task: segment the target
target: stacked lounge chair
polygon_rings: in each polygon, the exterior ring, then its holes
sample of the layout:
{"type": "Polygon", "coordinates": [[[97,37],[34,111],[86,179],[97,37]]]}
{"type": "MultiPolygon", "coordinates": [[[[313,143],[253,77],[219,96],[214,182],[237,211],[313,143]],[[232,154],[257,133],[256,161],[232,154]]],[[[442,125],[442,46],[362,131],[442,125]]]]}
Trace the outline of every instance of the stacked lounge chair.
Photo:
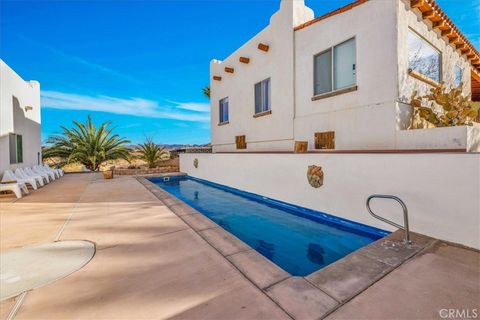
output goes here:
{"type": "Polygon", "coordinates": [[[10,191],[15,194],[17,198],[22,198],[22,193],[29,194],[28,186],[35,190],[63,176],[64,174],[63,170],[59,169],[53,169],[44,163],[43,165],[38,165],[31,167],[18,168],[14,170],[5,170],[0,183],[0,191],[10,191]]]}
{"type": "Polygon", "coordinates": [[[16,182],[18,183],[9,183],[3,184],[5,183],[0,183],[0,191],[9,191],[13,192],[16,196],[17,198],[21,198],[22,196],[22,191],[26,194],[30,193],[25,183],[20,183],[16,182]]]}
{"type": "Polygon", "coordinates": [[[44,186],[44,180],[42,176],[37,174],[29,173],[27,172],[26,167],[24,171],[22,168],[17,168],[14,173],[16,177],[27,180],[28,179],[35,179],[35,180],[40,187],[44,186]]]}

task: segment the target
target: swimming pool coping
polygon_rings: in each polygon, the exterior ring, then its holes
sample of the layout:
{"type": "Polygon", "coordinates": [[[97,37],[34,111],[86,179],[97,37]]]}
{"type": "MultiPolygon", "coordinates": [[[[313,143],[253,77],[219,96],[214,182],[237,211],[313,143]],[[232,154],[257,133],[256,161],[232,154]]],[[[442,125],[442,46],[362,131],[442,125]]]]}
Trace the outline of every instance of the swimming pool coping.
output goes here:
{"type": "Polygon", "coordinates": [[[181,173],[174,174],[151,176],[137,176],[136,179],[150,191],[174,213],[188,225],[203,239],[229,262],[254,285],[269,297],[280,307],[294,319],[307,317],[315,315],[315,318],[322,319],[330,314],[410,259],[435,243],[437,240],[411,232],[413,244],[409,246],[402,246],[403,231],[396,231],[351,253],[331,264],[304,277],[294,276],[282,269],[235,236],[195,209],[149,180],[151,178],[169,176],[187,176],[181,173]]]}

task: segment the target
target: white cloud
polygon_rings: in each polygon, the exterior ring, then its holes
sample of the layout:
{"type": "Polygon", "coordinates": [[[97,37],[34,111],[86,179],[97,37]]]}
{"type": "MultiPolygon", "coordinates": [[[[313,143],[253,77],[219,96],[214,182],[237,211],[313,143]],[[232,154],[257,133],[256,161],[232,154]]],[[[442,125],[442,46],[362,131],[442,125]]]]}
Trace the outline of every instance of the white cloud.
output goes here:
{"type": "Polygon", "coordinates": [[[61,61],[77,64],[94,71],[98,73],[102,73],[107,75],[129,81],[135,83],[141,83],[139,80],[127,74],[122,73],[110,68],[100,64],[89,61],[81,57],[75,56],[67,53],[63,51],[51,46],[46,44],[40,43],[29,38],[20,35],[19,37],[30,44],[32,44],[49,51],[54,55],[61,61]]]}
{"type": "Polygon", "coordinates": [[[199,112],[209,112],[210,110],[210,104],[206,103],[185,102],[179,102],[168,100],[166,101],[169,102],[177,106],[177,108],[187,110],[199,112]]]}
{"type": "Polygon", "coordinates": [[[96,112],[103,112],[143,117],[169,119],[185,121],[202,122],[207,122],[211,119],[205,104],[193,102],[186,102],[182,103],[176,102],[171,102],[171,105],[160,106],[156,101],[139,98],[128,98],[128,99],[105,96],[93,96],[83,95],[53,91],[42,91],[41,95],[42,99],[42,107],[54,109],[73,110],[84,110],[96,112]]]}

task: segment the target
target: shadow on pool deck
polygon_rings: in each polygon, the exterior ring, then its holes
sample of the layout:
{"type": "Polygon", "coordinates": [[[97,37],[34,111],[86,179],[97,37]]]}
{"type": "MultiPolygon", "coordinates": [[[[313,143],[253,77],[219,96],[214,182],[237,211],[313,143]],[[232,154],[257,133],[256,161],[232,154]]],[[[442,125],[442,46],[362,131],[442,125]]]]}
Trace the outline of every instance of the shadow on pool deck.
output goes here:
{"type": "MultiPolygon", "coordinates": [[[[438,318],[438,310],[445,308],[479,308],[480,294],[480,254],[476,251],[458,247],[438,241],[430,241],[423,250],[393,270],[398,265],[395,254],[377,256],[375,250],[359,251],[356,259],[376,262],[390,272],[369,286],[357,280],[368,273],[355,263],[344,263],[346,270],[341,272],[326,268],[305,278],[287,276],[272,265],[279,278],[269,280],[257,272],[257,284],[249,278],[247,272],[254,274],[257,266],[254,252],[238,244],[231,245],[230,238],[200,217],[189,222],[180,218],[197,213],[186,209],[177,201],[154,190],[152,194],[132,177],[120,177],[109,181],[100,179],[94,173],[67,176],[18,201],[0,204],[0,243],[2,251],[31,244],[53,241],[69,218],[60,239],[84,239],[96,242],[97,252],[92,261],[79,271],[63,279],[28,293],[15,319],[137,319],[156,318],[201,319],[316,319],[327,315],[329,319],[377,319],[438,318]],[[355,288],[335,283],[337,275],[353,275],[355,288]],[[243,271],[230,262],[235,254],[242,254],[243,271]],[[162,201],[170,205],[171,211],[162,201]]],[[[0,302],[0,317],[5,320],[13,305],[15,298],[0,302]]]]}

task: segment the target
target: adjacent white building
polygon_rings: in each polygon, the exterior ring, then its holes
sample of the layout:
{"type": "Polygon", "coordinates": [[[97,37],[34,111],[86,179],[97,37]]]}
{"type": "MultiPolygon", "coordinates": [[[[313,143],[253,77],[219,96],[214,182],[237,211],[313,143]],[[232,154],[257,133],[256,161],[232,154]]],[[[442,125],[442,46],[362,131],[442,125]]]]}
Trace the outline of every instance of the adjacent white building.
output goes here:
{"type": "Polygon", "coordinates": [[[36,81],[25,81],[1,59],[0,61],[0,174],[7,169],[13,169],[17,167],[30,166],[41,163],[41,122],[40,99],[40,84],[36,81]]]}
{"type": "Polygon", "coordinates": [[[473,94],[474,99],[480,99],[480,66],[479,53],[432,0],[360,0],[315,19],[313,11],[306,7],[303,0],[282,0],[279,11],[270,18],[269,25],[223,61],[213,60],[210,65],[211,81],[211,139],[214,152],[293,151],[295,141],[308,141],[308,149],[367,150],[451,149],[473,151],[480,151],[480,129],[470,127],[442,128],[423,130],[407,130],[411,117],[411,109],[408,102],[413,90],[425,92],[442,81],[451,87],[463,81],[466,95],[473,94]]]}

